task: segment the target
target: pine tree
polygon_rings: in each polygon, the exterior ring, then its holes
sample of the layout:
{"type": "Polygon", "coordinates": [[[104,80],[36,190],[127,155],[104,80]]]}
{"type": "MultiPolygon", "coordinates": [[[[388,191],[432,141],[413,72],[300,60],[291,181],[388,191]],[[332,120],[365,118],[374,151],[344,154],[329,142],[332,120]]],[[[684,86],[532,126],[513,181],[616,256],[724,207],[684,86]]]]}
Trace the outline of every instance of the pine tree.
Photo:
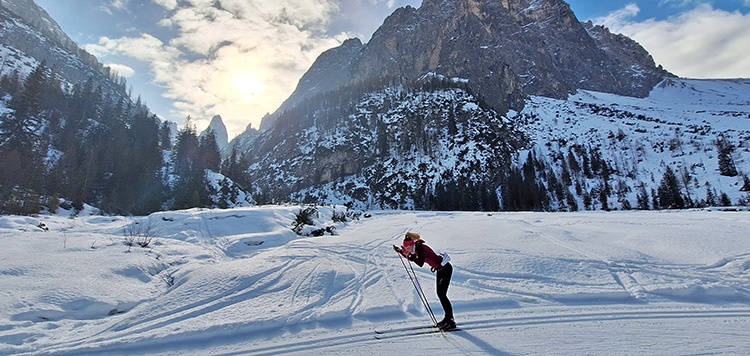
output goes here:
{"type": "Polygon", "coordinates": [[[667,166],[658,190],[659,200],[659,204],[662,209],[681,209],[685,207],[685,202],[682,196],[680,188],[680,183],[674,171],[668,166],[667,166]]]}
{"type": "Polygon", "coordinates": [[[220,170],[221,162],[221,157],[216,138],[215,131],[211,129],[199,139],[199,149],[200,162],[203,169],[208,169],[217,172],[220,170]]]}
{"type": "Polygon", "coordinates": [[[171,138],[172,134],[169,121],[163,121],[159,129],[159,137],[160,147],[164,150],[172,150],[172,142],[171,138]]]}
{"type": "Polygon", "coordinates": [[[649,196],[645,188],[645,184],[641,182],[638,187],[639,191],[636,195],[637,205],[637,209],[642,210],[650,210],[649,201],[649,196]]]}
{"type": "Polygon", "coordinates": [[[716,192],[713,188],[712,190],[711,184],[707,182],[706,185],[706,197],[705,204],[710,207],[713,206],[717,206],[718,201],[717,197],[716,192]]]}
{"type": "Polygon", "coordinates": [[[719,202],[721,206],[731,206],[732,204],[731,200],[728,195],[724,192],[721,192],[720,196],[720,200],[719,202]]]}
{"type": "Polygon", "coordinates": [[[178,133],[177,141],[173,151],[175,169],[175,173],[179,176],[174,188],[174,209],[182,209],[196,207],[203,207],[209,204],[209,194],[205,177],[205,168],[201,157],[199,140],[194,126],[189,115],[184,126],[178,133]]]}
{"type": "Polygon", "coordinates": [[[233,145],[229,156],[222,162],[221,171],[222,174],[230,179],[237,185],[244,189],[248,189],[249,184],[245,170],[250,164],[246,154],[240,153],[238,144],[233,145]]]}
{"type": "Polygon", "coordinates": [[[178,175],[190,172],[197,169],[199,164],[199,143],[195,128],[193,124],[190,116],[187,116],[184,127],[178,132],[177,141],[173,153],[174,154],[175,170],[178,175]]]}
{"type": "Polygon", "coordinates": [[[44,61],[24,80],[22,92],[10,102],[9,107],[12,111],[0,117],[0,176],[0,212],[4,211],[12,213],[37,213],[40,209],[39,201],[44,190],[44,177],[46,170],[43,160],[46,154],[46,145],[40,133],[44,122],[42,115],[43,109],[42,100],[48,84],[48,71],[44,61]]]}
{"type": "Polygon", "coordinates": [[[720,174],[724,176],[728,176],[733,177],[739,174],[736,168],[732,155],[734,151],[734,146],[725,138],[720,136],[717,141],[718,153],[718,161],[720,174]]]}

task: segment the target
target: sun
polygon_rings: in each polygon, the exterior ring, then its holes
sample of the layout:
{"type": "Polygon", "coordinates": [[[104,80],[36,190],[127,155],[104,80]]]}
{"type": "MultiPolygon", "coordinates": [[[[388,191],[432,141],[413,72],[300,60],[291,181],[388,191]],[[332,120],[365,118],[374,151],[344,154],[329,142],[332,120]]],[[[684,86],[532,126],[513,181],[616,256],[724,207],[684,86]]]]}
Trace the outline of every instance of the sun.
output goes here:
{"type": "Polygon", "coordinates": [[[232,80],[232,86],[237,92],[238,96],[240,96],[243,100],[248,102],[253,100],[263,89],[263,85],[255,74],[251,72],[244,72],[234,76],[232,80]]]}

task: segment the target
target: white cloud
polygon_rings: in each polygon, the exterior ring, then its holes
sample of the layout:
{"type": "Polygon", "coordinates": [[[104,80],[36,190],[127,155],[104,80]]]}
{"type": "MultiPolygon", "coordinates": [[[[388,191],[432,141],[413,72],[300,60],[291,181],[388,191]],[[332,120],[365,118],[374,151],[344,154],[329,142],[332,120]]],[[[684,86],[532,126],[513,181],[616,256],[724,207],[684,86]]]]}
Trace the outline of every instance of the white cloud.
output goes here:
{"type": "MultiPolygon", "coordinates": [[[[121,38],[102,37],[98,43],[87,45],[86,49],[100,58],[106,58],[107,54],[126,56],[148,63],[151,69],[151,81],[163,89],[163,96],[171,102],[173,108],[166,119],[180,122],[189,114],[200,129],[216,114],[222,114],[231,136],[241,133],[250,122],[256,128],[265,114],[276,110],[295,88],[300,78],[321,52],[336,46],[354,35],[366,40],[394,7],[407,5],[418,6],[420,0],[157,0],[150,1],[165,10],[166,17],[159,21],[160,33],[143,33],[121,38]]],[[[126,3],[138,3],[130,0],[108,0],[107,4],[126,3]]],[[[134,7],[130,13],[138,15],[134,7]]]]}
{"type": "Polygon", "coordinates": [[[636,40],[648,50],[657,62],[673,73],[683,77],[702,78],[725,78],[750,77],[750,58],[747,51],[750,46],[750,37],[747,32],[750,27],[750,15],[737,12],[731,12],[715,9],[710,5],[704,4],[665,20],[650,19],[640,22],[631,20],[638,12],[635,5],[631,4],[603,18],[596,19],[595,22],[609,27],[612,32],[624,34],[636,40]]]}
{"type": "Polygon", "coordinates": [[[663,6],[668,5],[677,7],[681,7],[692,6],[700,4],[702,0],[660,0],[659,2],[659,6],[663,6]]]}
{"type": "Polygon", "coordinates": [[[117,9],[123,10],[124,9],[125,9],[129,2],[129,0],[112,0],[111,2],[111,6],[117,9]]]}
{"type": "Polygon", "coordinates": [[[611,13],[605,17],[599,18],[594,21],[596,23],[612,29],[616,27],[621,27],[623,23],[628,23],[630,19],[636,16],[640,13],[640,8],[634,3],[629,3],[624,7],[611,13]]]}
{"type": "Polygon", "coordinates": [[[96,44],[85,46],[88,51],[98,56],[109,54],[126,55],[150,64],[155,84],[165,88],[164,96],[174,102],[171,120],[179,121],[190,115],[200,130],[216,114],[221,114],[232,135],[240,134],[250,122],[257,128],[264,114],[275,111],[294,89],[298,80],[322,51],[338,45],[348,36],[330,36],[324,33],[330,23],[331,16],[338,8],[333,0],[222,0],[219,7],[213,6],[218,3],[213,0],[152,0],[169,11],[169,17],[161,21],[160,25],[177,31],[179,35],[164,42],[149,34],[115,39],[104,37],[96,44]]]}
{"type": "Polygon", "coordinates": [[[172,10],[176,9],[177,5],[177,0],[152,0],[154,3],[163,7],[168,10],[172,10]]]}
{"type": "Polygon", "coordinates": [[[114,63],[110,63],[105,65],[122,77],[128,78],[132,77],[135,73],[135,70],[127,65],[114,63]]]}

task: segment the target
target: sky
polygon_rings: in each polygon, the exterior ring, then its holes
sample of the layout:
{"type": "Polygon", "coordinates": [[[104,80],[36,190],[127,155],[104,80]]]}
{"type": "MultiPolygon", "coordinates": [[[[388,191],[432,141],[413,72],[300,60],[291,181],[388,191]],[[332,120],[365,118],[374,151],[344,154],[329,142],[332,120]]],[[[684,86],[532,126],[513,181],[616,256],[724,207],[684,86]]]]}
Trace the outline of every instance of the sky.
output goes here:
{"type": "MultiPolygon", "coordinates": [[[[203,130],[214,115],[221,115],[231,138],[243,132],[248,125],[258,129],[263,115],[274,112],[293,91],[301,77],[321,52],[337,46],[348,38],[357,37],[366,42],[387,16],[397,8],[408,5],[418,7],[422,0],[80,0],[34,0],[55,19],[74,41],[125,77],[132,87],[134,96],[138,96],[161,118],[182,124],[188,115],[199,130],[203,130]]],[[[627,35],[639,42],[652,54],[656,62],[678,76],[696,78],[750,78],[750,0],[567,0],[579,20],[606,25],[614,32],[627,35]]]]}

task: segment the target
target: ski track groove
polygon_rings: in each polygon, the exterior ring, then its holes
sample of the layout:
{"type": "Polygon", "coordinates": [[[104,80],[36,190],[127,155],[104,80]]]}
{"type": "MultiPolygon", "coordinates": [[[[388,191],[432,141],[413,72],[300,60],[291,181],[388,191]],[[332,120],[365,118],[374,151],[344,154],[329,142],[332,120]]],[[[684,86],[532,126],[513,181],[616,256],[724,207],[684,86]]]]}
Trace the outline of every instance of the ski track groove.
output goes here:
{"type": "MultiPolygon", "coordinates": [[[[469,354],[473,352],[488,352],[489,350],[477,344],[482,340],[472,335],[473,331],[492,329],[567,323],[612,322],[622,320],[659,320],[692,319],[733,318],[745,318],[750,319],[750,309],[728,309],[726,310],[644,310],[577,313],[566,313],[511,317],[500,320],[496,319],[473,319],[459,323],[459,331],[445,333],[444,337],[439,333],[416,334],[399,337],[405,339],[416,339],[424,337],[441,337],[449,343],[461,354],[469,354]],[[472,351],[461,345],[454,339],[464,339],[481,349],[476,351],[472,351]]],[[[313,337],[299,342],[268,346],[256,345],[250,350],[238,350],[228,353],[216,354],[226,356],[243,355],[249,352],[255,355],[276,355],[280,353],[288,353],[304,351],[314,348],[324,352],[327,347],[332,347],[361,344],[372,345],[383,342],[388,342],[387,339],[379,340],[375,339],[373,330],[343,335],[317,338],[313,337]]],[[[407,331],[411,327],[402,327],[391,329],[383,329],[384,333],[407,331]]],[[[445,350],[450,354],[453,350],[445,350]]]]}
{"type": "MultiPolygon", "coordinates": [[[[557,238],[549,236],[537,231],[533,231],[534,234],[556,245],[577,253],[583,256],[604,264],[615,282],[635,300],[641,300],[646,297],[645,289],[639,285],[637,279],[633,277],[632,272],[626,269],[617,268],[614,262],[605,257],[593,252],[587,251],[574,246],[570,243],[564,242],[557,238]]],[[[564,231],[565,235],[575,239],[570,232],[564,231]]]]}
{"type": "MultiPolygon", "coordinates": [[[[247,295],[257,292],[255,290],[245,291],[245,285],[254,284],[263,279],[269,276],[275,275],[277,276],[263,285],[274,285],[276,281],[280,279],[284,271],[290,269],[291,261],[288,261],[283,265],[260,274],[253,278],[254,282],[247,282],[239,286],[235,287],[236,291],[230,294],[219,295],[216,299],[202,300],[186,305],[182,307],[149,317],[143,320],[139,320],[117,323],[98,333],[75,342],[70,341],[63,343],[66,345],[79,345],[83,343],[102,342],[114,340],[121,337],[120,333],[124,333],[128,335],[147,333],[173,323],[181,321],[191,317],[203,314],[207,311],[220,309],[233,304],[247,300],[247,295]],[[96,335],[100,335],[109,331],[114,332],[113,337],[95,338],[96,335]],[[131,328],[134,326],[138,326],[138,328],[131,328]]],[[[61,345],[59,344],[54,344],[50,346],[61,345]]]]}

